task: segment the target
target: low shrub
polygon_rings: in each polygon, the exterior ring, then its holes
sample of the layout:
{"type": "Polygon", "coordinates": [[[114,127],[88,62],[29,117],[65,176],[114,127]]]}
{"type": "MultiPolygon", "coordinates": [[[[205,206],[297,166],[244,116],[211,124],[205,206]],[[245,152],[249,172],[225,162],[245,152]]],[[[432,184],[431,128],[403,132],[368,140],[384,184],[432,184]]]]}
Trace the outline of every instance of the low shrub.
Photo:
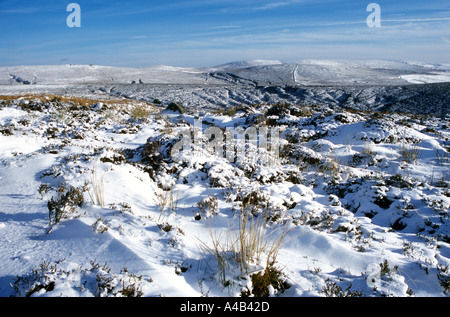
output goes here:
{"type": "Polygon", "coordinates": [[[84,203],[84,193],[87,189],[85,187],[81,187],[77,188],[71,186],[67,189],[65,185],[61,184],[58,188],[56,197],[53,196],[47,204],[49,212],[49,225],[50,227],[46,233],[50,233],[53,228],[65,217],[70,214],[72,214],[76,211],[77,207],[82,207],[84,203]]]}
{"type": "Polygon", "coordinates": [[[259,297],[268,297],[275,294],[279,292],[283,293],[287,289],[289,289],[291,285],[287,281],[285,277],[281,271],[272,265],[270,265],[264,269],[264,270],[251,275],[252,286],[250,290],[247,286],[247,290],[241,292],[241,296],[246,297],[250,296],[259,297]]]}
{"type": "Polygon", "coordinates": [[[18,297],[43,296],[51,296],[52,292],[57,289],[54,296],[73,296],[73,291],[78,291],[82,296],[105,297],[140,297],[143,295],[142,288],[143,281],[142,277],[129,272],[125,267],[119,274],[112,273],[107,264],[101,265],[91,260],[91,268],[81,267],[69,270],[61,268],[64,259],[57,262],[53,265],[46,261],[40,264],[38,268],[32,270],[32,272],[23,276],[17,276],[11,285],[15,292],[13,296],[18,297]]]}

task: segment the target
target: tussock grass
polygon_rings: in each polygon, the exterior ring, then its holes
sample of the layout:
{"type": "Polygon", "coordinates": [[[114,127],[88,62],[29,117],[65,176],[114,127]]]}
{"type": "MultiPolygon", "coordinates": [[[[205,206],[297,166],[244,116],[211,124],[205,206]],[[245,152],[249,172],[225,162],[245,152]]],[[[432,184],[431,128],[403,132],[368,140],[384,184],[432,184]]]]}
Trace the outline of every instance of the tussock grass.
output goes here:
{"type": "Polygon", "coordinates": [[[160,212],[157,221],[159,223],[168,215],[169,215],[174,212],[178,209],[178,193],[175,193],[174,187],[172,186],[167,190],[161,189],[161,191],[160,192],[156,194],[156,202],[159,207],[160,212]]]}
{"type": "Polygon", "coordinates": [[[205,225],[210,237],[210,243],[201,241],[201,246],[204,251],[214,257],[217,263],[219,280],[225,287],[229,282],[227,278],[229,270],[233,271],[237,269],[242,273],[248,274],[258,266],[263,266],[264,272],[268,272],[274,265],[276,261],[280,250],[290,230],[289,223],[270,230],[268,225],[269,211],[265,210],[256,217],[250,208],[245,208],[249,206],[248,203],[243,205],[237,217],[237,222],[226,230],[219,231],[215,225],[214,219],[209,218],[205,225]]]}
{"type": "Polygon", "coordinates": [[[410,163],[414,163],[419,159],[420,151],[419,147],[415,145],[410,145],[403,143],[401,143],[399,151],[400,151],[401,159],[402,161],[410,163]]]}
{"type": "Polygon", "coordinates": [[[141,105],[136,105],[131,111],[130,116],[133,121],[137,121],[145,119],[149,116],[151,112],[148,107],[141,105]]]}
{"type": "Polygon", "coordinates": [[[92,203],[100,206],[103,207],[105,206],[104,191],[104,175],[99,176],[98,173],[97,168],[98,167],[94,166],[90,179],[91,186],[92,188],[88,192],[91,199],[92,203]]]}
{"type": "Polygon", "coordinates": [[[257,264],[261,263],[261,260],[265,257],[264,267],[267,269],[275,264],[280,250],[290,230],[288,224],[286,224],[278,228],[270,230],[268,226],[269,212],[265,211],[256,218],[249,209],[245,209],[240,212],[239,218],[238,229],[234,234],[234,241],[232,250],[235,255],[236,262],[239,263],[242,271],[248,272],[252,263],[257,264]]]}

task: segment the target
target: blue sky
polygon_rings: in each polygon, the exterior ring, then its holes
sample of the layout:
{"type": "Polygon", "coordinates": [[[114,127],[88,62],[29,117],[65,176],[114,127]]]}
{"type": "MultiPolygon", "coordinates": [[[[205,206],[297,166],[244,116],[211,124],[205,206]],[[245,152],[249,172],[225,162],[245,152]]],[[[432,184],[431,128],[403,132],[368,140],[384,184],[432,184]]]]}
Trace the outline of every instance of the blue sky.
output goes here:
{"type": "Polygon", "coordinates": [[[91,64],[118,66],[150,66],[163,64],[177,66],[212,66],[238,60],[263,59],[276,59],[284,61],[294,61],[313,58],[325,59],[381,59],[415,61],[435,63],[450,63],[450,0],[385,0],[381,1],[293,0],[192,0],[154,0],[107,1],[101,0],[36,0],[32,1],[0,0],[0,66],[24,65],[91,64]],[[69,14],[65,9],[70,2],[78,3],[81,8],[81,28],[69,28],[65,22],[69,14]],[[369,14],[366,9],[370,2],[377,2],[381,8],[381,28],[368,28],[366,21],[369,14]]]}

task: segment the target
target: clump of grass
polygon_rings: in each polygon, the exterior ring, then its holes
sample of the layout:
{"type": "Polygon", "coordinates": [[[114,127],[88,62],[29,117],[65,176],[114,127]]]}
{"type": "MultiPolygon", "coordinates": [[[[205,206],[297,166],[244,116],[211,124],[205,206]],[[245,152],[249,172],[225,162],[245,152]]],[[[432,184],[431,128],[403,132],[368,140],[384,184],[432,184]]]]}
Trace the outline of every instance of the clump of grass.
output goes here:
{"type": "Polygon", "coordinates": [[[130,117],[133,121],[140,121],[146,119],[147,119],[151,112],[147,107],[141,105],[137,105],[131,110],[130,117]]]}
{"type": "Polygon", "coordinates": [[[237,106],[233,106],[231,107],[226,107],[228,108],[214,110],[214,113],[221,115],[232,117],[237,114],[238,110],[238,108],[237,106]]]}
{"type": "Polygon", "coordinates": [[[254,205],[256,202],[251,199],[255,197],[249,194],[246,200],[243,200],[242,206],[239,214],[238,229],[235,235],[234,252],[237,261],[240,265],[242,270],[247,272],[251,263],[259,263],[264,254],[266,257],[265,267],[268,268],[276,262],[277,257],[282,245],[290,230],[287,223],[280,228],[267,231],[270,214],[270,210],[267,201],[265,207],[259,214],[255,214],[254,205]]]}
{"type": "Polygon", "coordinates": [[[407,145],[409,144],[402,143],[400,146],[400,150],[401,160],[405,162],[411,163],[415,163],[418,160],[420,152],[419,147],[415,145],[411,146],[407,145]]]}
{"type": "Polygon", "coordinates": [[[168,232],[174,229],[174,226],[171,224],[167,222],[163,222],[165,223],[159,223],[158,226],[159,229],[165,232],[168,232]]]}
{"type": "Polygon", "coordinates": [[[250,263],[254,262],[258,263],[263,253],[267,248],[268,242],[266,238],[267,212],[259,217],[254,217],[249,209],[245,208],[239,214],[238,230],[235,234],[233,246],[233,252],[235,255],[237,263],[239,263],[242,271],[248,272],[249,266],[250,263]]]}
{"type": "Polygon", "coordinates": [[[89,195],[93,204],[103,207],[105,206],[104,191],[104,175],[100,176],[98,175],[97,168],[95,165],[93,169],[91,174],[90,183],[92,188],[89,192],[89,195]]]}
{"type": "Polygon", "coordinates": [[[160,211],[160,213],[157,221],[158,223],[162,221],[167,215],[177,211],[178,205],[178,195],[175,191],[173,186],[172,186],[167,190],[161,189],[161,191],[160,192],[156,194],[157,200],[156,202],[159,207],[160,211]]]}
{"type": "Polygon", "coordinates": [[[290,231],[288,223],[278,229],[268,230],[268,218],[269,212],[265,211],[257,216],[254,216],[249,208],[241,208],[238,217],[237,225],[229,227],[227,230],[218,233],[217,228],[213,226],[211,220],[207,223],[207,229],[210,235],[211,240],[211,244],[202,242],[203,249],[214,257],[217,263],[219,280],[224,286],[228,286],[227,274],[227,270],[233,268],[247,274],[256,266],[263,265],[264,271],[260,277],[256,276],[254,278],[273,281],[273,276],[269,278],[275,272],[273,268],[278,256],[280,250],[287,236],[290,231]]]}
{"type": "Polygon", "coordinates": [[[210,218],[206,226],[206,230],[208,231],[210,239],[210,244],[200,241],[200,245],[204,252],[209,254],[214,257],[217,264],[217,271],[219,281],[222,285],[227,286],[227,272],[229,265],[229,256],[228,252],[229,246],[229,232],[222,232],[218,233],[217,228],[213,226],[210,218]]]}
{"type": "Polygon", "coordinates": [[[328,177],[332,179],[335,179],[339,177],[340,173],[341,167],[340,163],[335,160],[337,159],[333,157],[329,157],[317,164],[317,168],[318,172],[323,174],[325,176],[323,177],[328,177]]]}

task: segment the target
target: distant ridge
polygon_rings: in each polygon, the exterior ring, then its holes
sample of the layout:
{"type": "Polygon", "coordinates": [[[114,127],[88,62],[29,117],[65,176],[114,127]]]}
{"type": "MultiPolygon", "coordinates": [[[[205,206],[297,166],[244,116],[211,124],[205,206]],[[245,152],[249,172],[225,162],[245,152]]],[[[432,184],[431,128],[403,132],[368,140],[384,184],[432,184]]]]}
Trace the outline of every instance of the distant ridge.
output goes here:
{"type": "Polygon", "coordinates": [[[257,60],[237,61],[213,67],[177,67],[165,65],[138,68],[91,65],[72,65],[24,66],[0,67],[0,85],[66,85],[89,84],[131,84],[135,83],[154,84],[210,84],[254,85],[271,86],[275,85],[314,86],[336,86],[349,85],[382,86],[412,84],[450,82],[450,71],[448,65],[436,65],[379,60],[356,61],[334,60],[303,60],[287,63],[277,60],[257,60]]]}
{"type": "Polygon", "coordinates": [[[213,67],[212,69],[223,70],[229,70],[245,68],[260,66],[280,65],[284,63],[278,60],[263,60],[255,59],[257,60],[241,61],[236,61],[213,67]]]}
{"type": "Polygon", "coordinates": [[[24,66],[0,67],[0,85],[32,84],[43,85],[60,85],[114,83],[121,84],[144,83],[167,84],[239,84],[272,85],[330,86],[343,85],[391,85],[450,82],[450,72],[447,66],[423,64],[415,64],[403,62],[378,60],[358,61],[323,60],[303,60],[293,63],[285,63],[278,60],[257,60],[237,61],[209,68],[181,67],[176,67],[164,65],[137,68],[90,65],[72,65],[24,66]]]}

